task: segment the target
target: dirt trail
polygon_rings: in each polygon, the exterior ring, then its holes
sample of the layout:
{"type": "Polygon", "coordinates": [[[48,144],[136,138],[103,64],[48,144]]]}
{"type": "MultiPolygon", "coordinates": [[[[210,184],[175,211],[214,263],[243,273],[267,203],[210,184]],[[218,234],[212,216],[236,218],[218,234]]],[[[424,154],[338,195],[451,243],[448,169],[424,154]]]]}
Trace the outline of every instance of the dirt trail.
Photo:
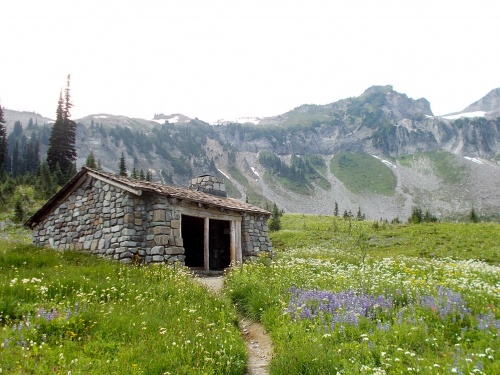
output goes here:
{"type": "MultiPolygon", "coordinates": [[[[239,323],[246,345],[248,356],[247,370],[246,375],[269,375],[268,366],[272,356],[272,343],[270,337],[265,330],[263,326],[259,323],[246,318],[240,317],[240,323],[239,323]]],[[[216,293],[221,293],[223,286],[223,276],[211,277],[205,277],[201,276],[195,278],[209,289],[216,293]]]]}

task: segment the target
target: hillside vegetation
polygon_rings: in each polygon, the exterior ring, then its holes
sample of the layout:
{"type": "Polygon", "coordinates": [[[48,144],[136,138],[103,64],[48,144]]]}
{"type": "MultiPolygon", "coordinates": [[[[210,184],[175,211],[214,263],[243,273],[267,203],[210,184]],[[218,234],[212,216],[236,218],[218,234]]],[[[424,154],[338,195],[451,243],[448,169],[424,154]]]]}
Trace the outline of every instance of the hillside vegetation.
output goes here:
{"type": "Polygon", "coordinates": [[[340,152],[331,159],[330,166],[332,172],[350,191],[360,194],[367,192],[384,195],[393,195],[396,184],[396,179],[393,173],[389,167],[376,158],[367,154],[354,153],[350,152],[340,152]]]}

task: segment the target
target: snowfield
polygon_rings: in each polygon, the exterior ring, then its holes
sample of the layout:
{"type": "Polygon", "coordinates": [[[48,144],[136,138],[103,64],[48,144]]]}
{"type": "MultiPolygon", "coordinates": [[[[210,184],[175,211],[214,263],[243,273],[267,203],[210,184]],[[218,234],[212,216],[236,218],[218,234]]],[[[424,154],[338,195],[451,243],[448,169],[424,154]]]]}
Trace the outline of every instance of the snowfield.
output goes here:
{"type": "Polygon", "coordinates": [[[485,111],[476,111],[474,112],[462,113],[454,115],[440,116],[439,117],[450,120],[455,120],[464,117],[468,118],[479,117],[484,117],[486,113],[485,111]]]}

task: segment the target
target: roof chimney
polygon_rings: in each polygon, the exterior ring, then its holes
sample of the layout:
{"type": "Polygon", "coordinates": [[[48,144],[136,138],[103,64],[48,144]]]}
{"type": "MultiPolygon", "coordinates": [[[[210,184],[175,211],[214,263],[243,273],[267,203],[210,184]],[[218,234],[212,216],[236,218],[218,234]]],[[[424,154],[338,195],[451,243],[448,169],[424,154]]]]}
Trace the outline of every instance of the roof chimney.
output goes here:
{"type": "Polygon", "coordinates": [[[194,178],[190,182],[189,189],[198,191],[221,197],[227,197],[226,188],[225,190],[225,185],[222,179],[214,176],[208,175],[201,175],[201,176],[194,178]]]}

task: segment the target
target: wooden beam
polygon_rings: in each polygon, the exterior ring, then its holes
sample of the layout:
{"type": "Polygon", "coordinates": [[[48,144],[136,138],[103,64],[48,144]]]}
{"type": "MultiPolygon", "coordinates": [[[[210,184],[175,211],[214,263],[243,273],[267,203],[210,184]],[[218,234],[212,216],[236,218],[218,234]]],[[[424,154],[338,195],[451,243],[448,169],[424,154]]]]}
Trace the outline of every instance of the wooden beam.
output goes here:
{"type": "Polygon", "coordinates": [[[209,218],[205,216],[204,223],[204,270],[208,272],[210,270],[209,261],[209,255],[210,257],[209,248],[209,218]]]}
{"type": "Polygon", "coordinates": [[[237,247],[236,240],[236,224],[234,220],[231,220],[230,223],[230,261],[232,264],[236,264],[237,260],[236,255],[236,245],[237,247]]]}
{"type": "Polygon", "coordinates": [[[237,220],[239,221],[235,221],[235,262],[240,264],[243,262],[242,251],[242,247],[241,224],[241,220],[237,220]]]}

